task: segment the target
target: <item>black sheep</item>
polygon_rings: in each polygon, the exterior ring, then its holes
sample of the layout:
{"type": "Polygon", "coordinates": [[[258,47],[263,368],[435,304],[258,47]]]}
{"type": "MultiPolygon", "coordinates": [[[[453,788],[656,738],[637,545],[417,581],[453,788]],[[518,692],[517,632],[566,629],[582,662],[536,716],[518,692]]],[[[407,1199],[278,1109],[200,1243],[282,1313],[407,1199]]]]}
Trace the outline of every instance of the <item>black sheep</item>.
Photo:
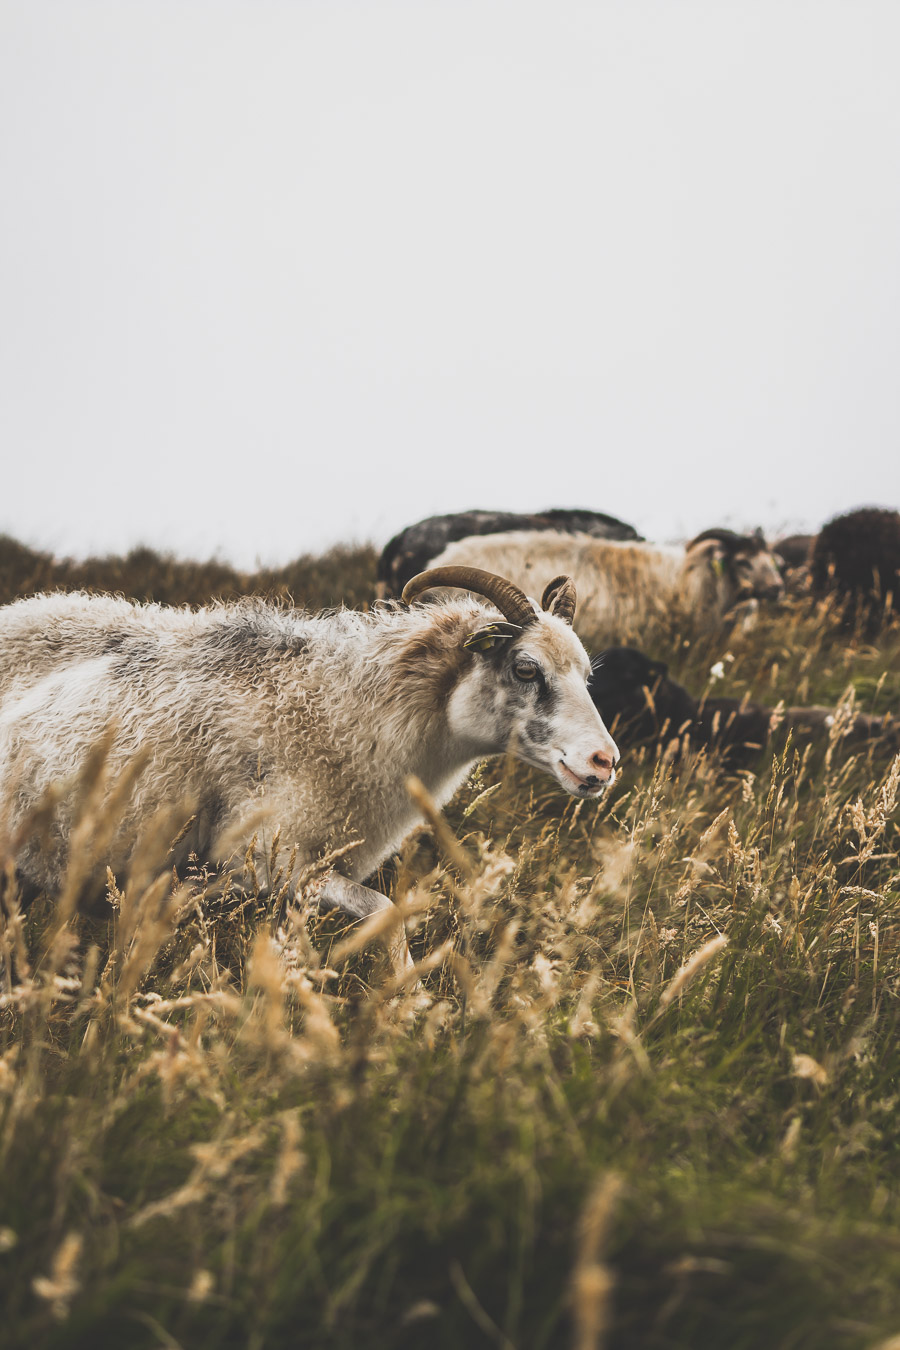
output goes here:
{"type": "Polygon", "coordinates": [[[888,597],[892,597],[892,609],[896,611],[900,602],[900,511],[880,508],[862,508],[833,518],[822,529],[816,539],[811,557],[811,582],[813,593],[820,597],[834,594],[840,605],[844,622],[849,628],[859,619],[869,634],[876,632],[885,616],[888,597]]]}
{"type": "MultiPolygon", "coordinates": [[[[629,646],[606,649],[593,659],[589,689],[594,703],[622,750],[650,742],[669,747],[674,740],[695,750],[703,748],[717,751],[727,767],[733,770],[750,765],[778,728],[791,729],[798,738],[827,737],[834,722],[834,710],[826,707],[787,707],[778,717],[772,708],[745,700],[725,697],[694,698],[685,688],[669,677],[666,665],[629,646]]],[[[883,739],[889,748],[900,748],[900,720],[859,714],[851,720],[844,735],[852,741],[883,739]]]]}

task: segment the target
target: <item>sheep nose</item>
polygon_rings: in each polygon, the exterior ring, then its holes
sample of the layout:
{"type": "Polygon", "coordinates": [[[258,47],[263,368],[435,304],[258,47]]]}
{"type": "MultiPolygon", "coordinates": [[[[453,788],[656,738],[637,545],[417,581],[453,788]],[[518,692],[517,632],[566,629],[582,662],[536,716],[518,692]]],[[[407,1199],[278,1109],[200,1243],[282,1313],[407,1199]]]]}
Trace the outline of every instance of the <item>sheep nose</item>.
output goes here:
{"type": "Polygon", "coordinates": [[[610,775],[614,766],[614,760],[612,755],[605,751],[598,751],[589,757],[588,762],[592,768],[596,770],[601,781],[605,781],[610,775]]]}

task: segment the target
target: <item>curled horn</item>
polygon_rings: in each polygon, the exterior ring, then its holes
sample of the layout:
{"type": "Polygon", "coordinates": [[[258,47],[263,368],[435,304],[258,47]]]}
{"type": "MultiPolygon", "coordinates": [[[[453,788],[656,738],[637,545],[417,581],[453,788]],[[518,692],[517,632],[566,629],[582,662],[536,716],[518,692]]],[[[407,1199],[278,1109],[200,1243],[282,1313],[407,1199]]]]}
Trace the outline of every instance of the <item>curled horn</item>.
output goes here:
{"type": "Polygon", "coordinates": [[[714,527],[704,530],[689,541],[685,547],[689,550],[697,544],[707,541],[716,541],[733,547],[740,542],[744,542],[744,538],[731,529],[714,527]]]}
{"type": "Polygon", "coordinates": [[[713,528],[702,531],[685,546],[687,552],[697,544],[710,540],[720,543],[730,555],[740,551],[756,553],[767,549],[766,539],[759,527],[751,534],[742,535],[727,528],[713,528]]]}
{"type": "Polygon", "coordinates": [[[453,587],[468,590],[485,597],[495,605],[508,621],[524,628],[536,622],[538,616],[524,593],[510,582],[494,574],[481,569],[467,566],[445,566],[428,570],[411,579],[402,590],[402,601],[409,603],[423,592],[434,587],[453,587]]]}
{"type": "Polygon", "coordinates": [[[576,589],[574,581],[566,575],[560,575],[550,582],[544,590],[541,601],[541,609],[558,617],[571,626],[573,622],[576,608],[576,589]]]}

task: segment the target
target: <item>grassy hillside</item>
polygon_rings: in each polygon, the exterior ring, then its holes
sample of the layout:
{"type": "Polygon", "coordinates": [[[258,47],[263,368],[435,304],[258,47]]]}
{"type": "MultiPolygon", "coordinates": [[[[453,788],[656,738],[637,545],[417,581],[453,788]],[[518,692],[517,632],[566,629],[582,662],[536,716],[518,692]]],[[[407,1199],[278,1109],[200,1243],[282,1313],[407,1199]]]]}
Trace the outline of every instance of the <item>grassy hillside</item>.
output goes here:
{"type": "MultiPolygon", "coordinates": [[[[164,863],[169,840],[143,840],[130,878],[112,882],[102,912],[80,912],[78,875],[102,848],[101,759],[82,781],[79,845],[65,890],[19,913],[9,873],[0,931],[0,1285],[7,1343],[25,1347],[363,1347],[367,1350],[458,1347],[806,1350],[900,1345],[900,1080],[899,764],[871,749],[850,758],[836,735],[830,744],[761,755],[755,771],[728,778],[703,757],[672,766],[643,751],[626,758],[617,788],[602,804],[571,801],[547,779],[516,764],[482,766],[445,816],[417,832],[381,879],[404,910],[423,988],[398,992],[376,948],[359,929],[258,898],[249,875],[229,880],[200,871],[173,880],[164,863]]],[[[896,625],[873,645],[845,635],[825,612],[797,605],[744,636],[658,635],[655,652],[696,692],[722,662],[717,691],[776,701],[847,702],[866,712],[900,708],[900,631],[896,625]]],[[[0,551],[1,598],[59,584],[196,603],[249,588],[311,603],[363,603],[374,594],[374,553],[352,549],[248,579],[217,565],[186,567],[148,553],[61,566],[8,542],[0,551]]]]}
{"type": "Polygon", "coordinates": [[[134,600],[176,605],[202,605],[218,599],[233,599],[241,595],[263,595],[316,609],[338,605],[360,606],[373,597],[377,554],[371,546],[337,547],[320,556],[303,555],[283,568],[243,573],[220,561],[189,562],[142,547],[122,556],[113,555],[81,561],[61,560],[23,545],[8,536],[0,535],[0,605],[39,591],[59,589],[117,593],[134,600]]]}

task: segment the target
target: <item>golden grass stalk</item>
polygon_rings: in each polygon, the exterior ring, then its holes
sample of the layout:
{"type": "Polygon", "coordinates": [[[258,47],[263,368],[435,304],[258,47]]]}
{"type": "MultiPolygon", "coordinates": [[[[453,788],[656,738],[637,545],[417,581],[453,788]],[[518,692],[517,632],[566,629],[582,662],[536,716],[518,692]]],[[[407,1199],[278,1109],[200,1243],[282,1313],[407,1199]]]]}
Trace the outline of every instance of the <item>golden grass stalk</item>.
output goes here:
{"type": "Polygon", "coordinates": [[[450,862],[467,881],[472,879],[473,873],[472,862],[461,846],[421,780],[416,775],[410,775],[406,780],[405,786],[410,797],[420,810],[431,827],[442,850],[450,862]]]}
{"type": "Polygon", "coordinates": [[[612,1224],[616,1205],[622,1189],[621,1179],[611,1171],[597,1181],[583,1209],[578,1226],[578,1249],[572,1277],[572,1302],[575,1325],[574,1350],[602,1350],[612,1321],[612,1295],[615,1277],[602,1258],[612,1224]]]}
{"type": "Polygon", "coordinates": [[[667,1008],[674,999],[678,997],[702,969],[719,953],[728,945],[727,935],[719,934],[707,942],[684,963],[663,990],[660,999],[660,1008],[667,1008]]]}
{"type": "Polygon", "coordinates": [[[67,1234],[54,1255],[50,1276],[38,1276],[33,1279],[32,1286],[38,1297],[50,1303],[55,1317],[62,1321],[68,1313],[70,1304],[80,1287],[77,1275],[77,1269],[83,1246],[83,1239],[81,1235],[73,1231],[67,1234]]]}

